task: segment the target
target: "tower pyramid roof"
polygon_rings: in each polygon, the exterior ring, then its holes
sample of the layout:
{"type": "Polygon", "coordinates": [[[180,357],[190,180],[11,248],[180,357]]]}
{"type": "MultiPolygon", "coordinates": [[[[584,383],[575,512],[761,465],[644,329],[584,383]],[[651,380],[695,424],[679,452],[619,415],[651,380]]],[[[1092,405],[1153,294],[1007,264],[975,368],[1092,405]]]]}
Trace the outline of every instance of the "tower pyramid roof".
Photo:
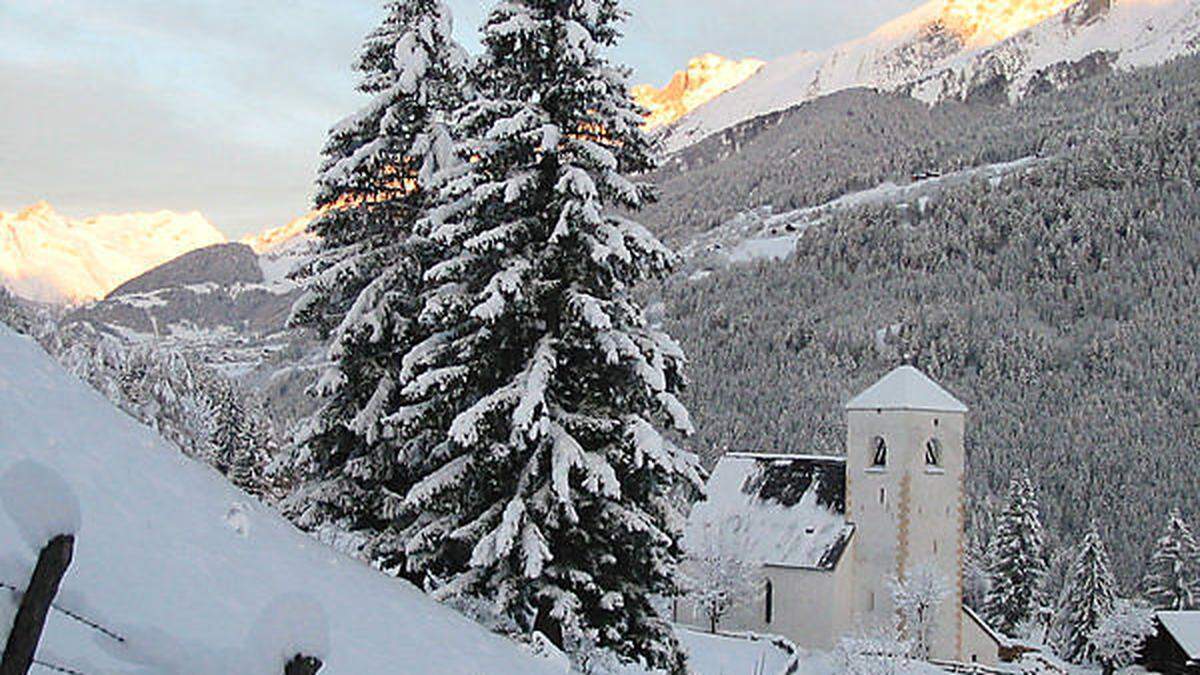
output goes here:
{"type": "Polygon", "coordinates": [[[966,413],[968,407],[915,367],[906,365],[895,369],[866,390],[849,401],[845,406],[847,410],[903,410],[966,413]]]}

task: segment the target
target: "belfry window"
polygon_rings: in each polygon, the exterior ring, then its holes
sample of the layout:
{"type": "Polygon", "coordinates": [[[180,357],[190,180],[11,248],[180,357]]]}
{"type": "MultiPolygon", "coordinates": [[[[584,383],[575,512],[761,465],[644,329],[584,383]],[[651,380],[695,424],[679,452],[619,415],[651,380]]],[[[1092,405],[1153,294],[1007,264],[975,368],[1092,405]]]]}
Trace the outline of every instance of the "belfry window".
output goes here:
{"type": "Polygon", "coordinates": [[[872,467],[886,467],[887,463],[887,445],[885,439],[880,436],[876,436],[872,442],[873,459],[872,460],[872,467]]]}
{"type": "Polygon", "coordinates": [[[764,614],[765,623],[770,624],[773,618],[773,586],[769,578],[765,583],[765,591],[764,614]]]}
{"type": "Polygon", "coordinates": [[[936,467],[941,467],[943,458],[943,448],[939,439],[935,438],[930,438],[926,444],[926,462],[927,466],[936,467]]]}

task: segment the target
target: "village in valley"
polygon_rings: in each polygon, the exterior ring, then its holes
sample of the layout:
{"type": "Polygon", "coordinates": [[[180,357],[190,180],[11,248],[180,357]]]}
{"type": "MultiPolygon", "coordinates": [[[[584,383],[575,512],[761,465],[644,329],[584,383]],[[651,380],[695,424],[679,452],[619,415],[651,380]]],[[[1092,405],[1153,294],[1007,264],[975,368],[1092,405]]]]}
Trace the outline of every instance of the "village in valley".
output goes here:
{"type": "Polygon", "coordinates": [[[686,10],[620,0],[387,0],[369,3],[61,3],[15,0],[0,15],[0,253],[0,675],[554,675],[1200,675],[1200,0],[909,0],[745,5],[699,0],[686,10]],[[696,50],[715,30],[738,59],[696,50]]]}

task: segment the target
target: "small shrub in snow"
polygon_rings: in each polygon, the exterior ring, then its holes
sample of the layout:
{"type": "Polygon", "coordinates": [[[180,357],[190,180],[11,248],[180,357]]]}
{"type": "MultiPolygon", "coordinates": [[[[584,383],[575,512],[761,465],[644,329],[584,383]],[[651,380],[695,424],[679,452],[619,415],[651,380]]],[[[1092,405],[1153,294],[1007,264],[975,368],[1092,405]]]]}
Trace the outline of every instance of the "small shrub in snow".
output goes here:
{"type": "Polygon", "coordinates": [[[847,675],[898,675],[907,671],[911,663],[909,659],[914,647],[911,642],[898,639],[889,631],[880,629],[861,631],[858,635],[844,637],[840,640],[832,655],[834,664],[838,667],[838,672],[847,675]]]}
{"type": "Polygon", "coordinates": [[[761,581],[757,566],[741,559],[729,544],[717,538],[709,537],[699,551],[689,553],[682,566],[683,582],[687,595],[709,622],[710,632],[716,632],[722,619],[735,609],[751,601],[759,592],[761,581]]]}
{"type": "Polygon", "coordinates": [[[1106,674],[1133,664],[1146,640],[1156,632],[1154,611],[1145,605],[1125,600],[1119,600],[1111,613],[1105,616],[1089,636],[1096,659],[1104,668],[1106,674]]]}
{"type": "Polygon", "coordinates": [[[904,578],[892,580],[892,591],[901,633],[906,637],[912,647],[911,655],[915,658],[924,660],[929,658],[937,626],[936,614],[939,608],[949,595],[950,589],[947,581],[934,566],[926,564],[914,568],[904,578]]]}

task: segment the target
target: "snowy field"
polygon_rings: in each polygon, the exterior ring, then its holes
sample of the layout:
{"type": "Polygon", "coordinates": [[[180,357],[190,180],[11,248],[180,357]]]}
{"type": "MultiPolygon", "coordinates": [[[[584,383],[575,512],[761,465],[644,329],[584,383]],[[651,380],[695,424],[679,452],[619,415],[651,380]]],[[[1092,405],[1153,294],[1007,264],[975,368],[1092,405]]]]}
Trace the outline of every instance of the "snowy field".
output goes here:
{"type": "Polygon", "coordinates": [[[680,628],[679,636],[689,653],[691,667],[696,675],[784,675],[794,663],[792,655],[768,641],[746,639],[712,634],[680,628]]]}
{"type": "MultiPolygon", "coordinates": [[[[60,606],[98,622],[126,640],[122,644],[53,611],[38,653],[39,659],[86,674],[231,674],[282,673],[284,660],[300,650],[325,659],[322,675],[365,675],[379,673],[550,673],[553,667],[430,600],[411,587],[388,578],[309,539],[279,517],[227,484],[215,471],[190,460],[63,371],[32,342],[0,326],[0,582],[24,588],[41,545],[58,530],[79,528],[75,557],[57,600],[60,606]]],[[[0,591],[0,634],[7,635],[13,615],[13,594],[0,591]]]]}

